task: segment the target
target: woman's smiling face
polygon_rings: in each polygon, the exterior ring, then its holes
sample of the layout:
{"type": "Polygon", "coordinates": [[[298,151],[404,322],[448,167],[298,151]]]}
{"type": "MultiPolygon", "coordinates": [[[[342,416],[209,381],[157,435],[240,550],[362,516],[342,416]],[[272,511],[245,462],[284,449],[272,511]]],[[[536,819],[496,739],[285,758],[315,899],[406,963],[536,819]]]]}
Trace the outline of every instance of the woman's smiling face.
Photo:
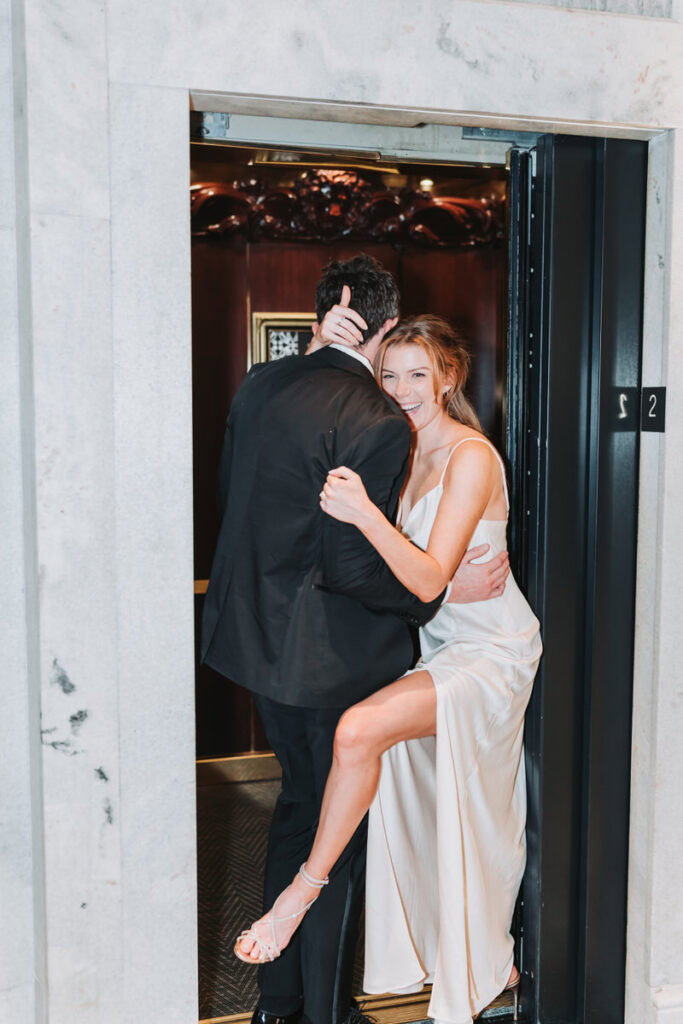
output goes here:
{"type": "Polygon", "coordinates": [[[444,405],[436,399],[434,372],[429,355],[420,345],[413,342],[390,345],[384,356],[380,382],[383,390],[397,402],[409,418],[416,430],[421,429],[444,413],[444,405]]]}

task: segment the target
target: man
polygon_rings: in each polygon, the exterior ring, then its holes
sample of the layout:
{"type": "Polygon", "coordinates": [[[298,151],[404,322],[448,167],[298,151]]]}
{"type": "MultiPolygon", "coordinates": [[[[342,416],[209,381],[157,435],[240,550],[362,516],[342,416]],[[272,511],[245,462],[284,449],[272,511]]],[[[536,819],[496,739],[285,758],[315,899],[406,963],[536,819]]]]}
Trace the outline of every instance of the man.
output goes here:
{"type": "MultiPolygon", "coordinates": [[[[329,469],[344,464],[360,473],[370,498],[393,520],[408,464],[411,431],[405,415],[377,386],[371,365],[382,339],[398,320],[398,292],[393,278],[373,258],[360,256],[329,265],[317,287],[313,354],[254,366],[232,403],[220,470],[219,497],[222,522],[204,610],[202,657],[212,667],[253,692],[269,741],[282,767],[283,779],[269,838],[264,899],[269,908],[310,852],[332,754],[334,731],[339,718],[349,706],[402,675],[415,659],[411,628],[429,620],[446,596],[424,605],[399,582],[357,528],[323,515],[318,498],[329,469]]],[[[331,872],[330,881],[279,958],[259,968],[260,1001],[251,1024],[359,1024],[367,1020],[351,1003],[351,975],[365,869],[365,827],[363,823],[331,872]]],[[[470,564],[482,549],[467,553],[452,585],[450,600],[484,600],[494,595],[508,573],[505,555],[482,565],[470,564]]]]}

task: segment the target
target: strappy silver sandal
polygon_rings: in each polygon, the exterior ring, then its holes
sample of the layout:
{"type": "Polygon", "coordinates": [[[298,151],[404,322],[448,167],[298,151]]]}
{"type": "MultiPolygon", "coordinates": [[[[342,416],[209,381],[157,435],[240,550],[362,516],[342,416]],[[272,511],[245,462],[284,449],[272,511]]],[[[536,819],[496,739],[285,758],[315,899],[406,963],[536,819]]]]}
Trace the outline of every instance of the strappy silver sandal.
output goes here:
{"type": "MultiPolygon", "coordinates": [[[[282,949],[278,943],[276,933],[276,924],[294,919],[305,914],[318,897],[319,891],[316,896],[295,913],[281,917],[274,917],[273,912],[277,903],[277,899],[268,917],[271,929],[271,942],[255,934],[254,928],[265,919],[252,923],[252,927],[244,931],[238,936],[234,946],[234,954],[242,961],[249,964],[256,965],[271,962],[281,955],[282,949]],[[249,955],[240,951],[239,944],[245,939],[253,942],[259,957],[253,958],[254,946],[249,955]]],[[[304,862],[299,869],[299,873],[305,882],[313,888],[321,890],[329,883],[329,877],[322,879],[316,879],[308,873],[304,862]]]]}
{"type": "MultiPolygon", "coordinates": [[[[519,971],[513,965],[513,969],[518,971],[515,978],[507,983],[501,994],[508,991],[512,992],[513,998],[513,1022],[518,1022],[519,998],[519,990],[521,975],[519,971]]],[[[475,1021],[479,1019],[482,1013],[479,1013],[474,1016],[473,1020],[475,1021]]]]}

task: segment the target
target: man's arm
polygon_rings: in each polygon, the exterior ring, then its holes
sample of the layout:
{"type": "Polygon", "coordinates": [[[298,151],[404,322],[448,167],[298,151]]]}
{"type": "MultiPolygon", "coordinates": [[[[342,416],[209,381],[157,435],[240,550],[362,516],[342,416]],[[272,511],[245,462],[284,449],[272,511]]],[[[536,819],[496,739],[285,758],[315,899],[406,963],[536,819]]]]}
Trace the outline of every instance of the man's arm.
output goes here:
{"type": "Polygon", "coordinates": [[[233,450],[233,438],[238,419],[242,414],[242,409],[245,403],[245,395],[248,395],[257,374],[269,364],[265,363],[254,363],[233,398],[226,424],[223,445],[218,468],[216,494],[218,518],[220,524],[224,515],[229,492],[233,450]]]}
{"type": "MultiPolygon", "coordinates": [[[[422,602],[398,580],[375,549],[355,526],[340,522],[324,514],[322,559],[324,582],[327,588],[355,599],[371,609],[397,615],[415,625],[423,625],[431,619],[443,601],[445,590],[432,602],[422,602]]],[[[387,515],[393,510],[405,476],[410,443],[410,426],[396,417],[388,417],[362,435],[351,450],[343,454],[341,461],[362,476],[369,498],[387,515]]]]}

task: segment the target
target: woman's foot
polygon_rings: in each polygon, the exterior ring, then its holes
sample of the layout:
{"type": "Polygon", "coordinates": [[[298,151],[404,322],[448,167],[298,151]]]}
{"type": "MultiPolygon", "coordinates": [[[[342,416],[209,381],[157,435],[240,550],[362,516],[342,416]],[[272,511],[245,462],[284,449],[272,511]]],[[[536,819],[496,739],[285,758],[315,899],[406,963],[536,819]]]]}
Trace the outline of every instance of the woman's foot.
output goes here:
{"type": "Polygon", "coordinates": [[[518,970],[513,963],[513,966],[507,983],[504,990],[509,990],[514,988],[518,985],[520,976],[518,970]]]}
{"type": "MultiPolygon", "coordinates": [[[[512,991],[513,995],[513,1021],[518,1021],[519,995],[519,989],[520,975],[518,970],[514,964],[513,965],[509,977],[503,992],[512,991]]],[[[477,1021],[482,1013],[476,1013],[473,1019],[477,1021]]]]}
{"type": "Polygon", "coordinates": [[[270,911],[239,936],[234,948],[235,955],[245,962],[256,964],[269,962],[277,958],[285,947],[300,924],[306,912],[315,901],[328,879],[321,880],[312,878],[303,865],[291,884],[278,896],[270,911]]]}
{"type": "Polygon", "coordinates": [[[518,970],[514,964],[504,991],[512,991],[513,997],[513,1021],[518,1022],[519,1000],[519,991],[520,975],[518,970]]]}

